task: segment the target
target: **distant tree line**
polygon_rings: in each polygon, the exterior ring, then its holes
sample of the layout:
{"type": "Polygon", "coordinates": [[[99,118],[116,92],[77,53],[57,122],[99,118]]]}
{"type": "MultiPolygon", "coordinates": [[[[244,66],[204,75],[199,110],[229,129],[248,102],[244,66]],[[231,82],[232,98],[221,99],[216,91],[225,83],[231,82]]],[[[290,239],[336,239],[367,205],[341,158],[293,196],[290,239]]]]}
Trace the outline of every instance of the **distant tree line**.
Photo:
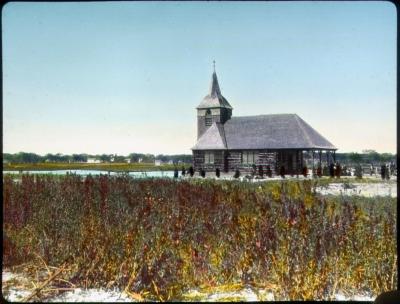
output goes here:
{"type": "Polygon", "coordinates": [[[336,153],[336,159],[339,163],[346,164],[356,164],[361,163],[376,164],[383,163],[396,162],[396,154],[386,153],[379,153],[374,150],[364,150],[363,153],[336,153]]]}
{"type": "MultiPolygon", "coordinates": [[[[109,162],[120,163],[127,162],[136,163],[140,162],[145,163],[154,163],[155,159],[165,162],[171,161],[174,163],[182,162],[187,163],[192,163],[192,155],[188,154],[166,155],[161,154],[157,155],[150,154],[132,153],[126,156],[114,154],[98,154],[94,155],[84,154],[80,154],[64,155],[60,153],[54,154],[49,153],[43,156],[34,153],[20,152],[15,154],[3,153],[3,161],[11,163],[28,163],[51,162],[58,162],[62,163],[69,162],[71,163],[86,162],[90,159],[94,159],[103,162],[109,162]]],[[[361,153],[336,153],[336,160],[342,164],[369,163],[375,164],[381,163],[396,162],[396,154],[386,153],[379,153],[373,150],[366,150],[361,153]]]]}
{"type": "Polygon", "coordinates": [[[71,163],[88,162],[88,159],[93,159],[102,162],[110,162],[119,163],[128,162],[135,163],[139,162],[146,163],[153,163],[157,159],[163,162],[167,162],[171,161],[175,163],[181,162],[190,163],[192,159],[191,155],[182,154],[176,155],[159,155],[135,153],[132,153],[126,156],[114,154],[98,154],[94,155],[86,154],[79,154],[65,155],[60,153],[54,154],[49,153],[43,156],[34,153],[24,152],[21,152],[12,154],[8,153],[3,153],[3,162],[16,163],[33,163],[48,162],[71,163]]]}

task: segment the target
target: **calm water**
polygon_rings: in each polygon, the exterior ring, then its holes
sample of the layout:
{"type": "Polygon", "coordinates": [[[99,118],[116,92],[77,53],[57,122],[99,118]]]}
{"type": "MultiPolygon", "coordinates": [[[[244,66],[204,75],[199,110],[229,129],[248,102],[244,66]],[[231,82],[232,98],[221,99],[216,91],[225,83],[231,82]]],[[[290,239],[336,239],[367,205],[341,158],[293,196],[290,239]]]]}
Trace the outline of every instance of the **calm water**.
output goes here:
{"type": "MultiPolygon", "coordinates": [[[[91,175],[98,175],[102,174],[103,175],[107,174],[114,175],[119,175],[126,174],[123,172],[116,172],[96,170],[36,170],[38,171],[23,170],[22,173],[27,174],[45,174],[64,175],[68,173],[72,173],[84,176],[91,175]]],[[[138,178],[155,177],[161,178],[165,177],[169,178],[173,178],[174,174],[174,171],[148,171],[144,172],[129,172],[128,175],[134,177],[138,178]]],[[[2,174],[19,174],[19,171],[8,171],[4,170],[2,174]]],[[[181,176],[181,171],[179,171],[179,176],[181,176]]]]}

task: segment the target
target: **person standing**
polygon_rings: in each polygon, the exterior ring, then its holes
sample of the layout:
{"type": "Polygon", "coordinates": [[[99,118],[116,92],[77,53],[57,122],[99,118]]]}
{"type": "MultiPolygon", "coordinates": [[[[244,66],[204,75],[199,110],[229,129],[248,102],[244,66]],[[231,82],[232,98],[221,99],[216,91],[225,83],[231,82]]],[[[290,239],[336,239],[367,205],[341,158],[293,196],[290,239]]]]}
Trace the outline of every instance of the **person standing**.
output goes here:
{"type": "Polygon", "coordinates": [[[385,172],[385,177],[388,181],[390,178],[390,172],[391,174],[390,169],[389,165],[386,165],[385,172]]]}
{"type": "Polygon", "coordinates": [[[194,170],[192,166],[190,166],[189,171],[190,176],[193,177],[194,173],[194,170]]]}
{"type": "Polygon", "coordinates": [[[286,168],[282,165],[280,169],[280,176],[283,178],[285,178],[285,173],[286,175],[285,169],[286,168]]]}
{"type": "Polygon", "coordinates": [[[318,177],[322,177],[322,170],[321,166],[318,166],[317,171],[317,175],[318,177]]]}
{"type": "Polygon", "coordinates": [[[339,178],[340,178],[341,174],[341,167],[339,161],[336,166],[335,173],[336,177],[339,178]]]}
{"type": "Polygon", "coordinates": [[[329,166],[329,173],[331,178],[335,177],[334,176],[335,168],[333,163],[332,162],[329,166]]]}
{"type": "Polygon", "coordinates": [[[385,173],[386,169],[385,165],[381,165],[381,178],[384,179],[385,179],[386,173],[386,171],[385,173]]]}
{"type": "Polygon", "coordinates": [[[263,167],[264,166],[260,165],[259,164],[258,171],[260,178],[263,178],[264,173],[263,168],[263,167]]]}

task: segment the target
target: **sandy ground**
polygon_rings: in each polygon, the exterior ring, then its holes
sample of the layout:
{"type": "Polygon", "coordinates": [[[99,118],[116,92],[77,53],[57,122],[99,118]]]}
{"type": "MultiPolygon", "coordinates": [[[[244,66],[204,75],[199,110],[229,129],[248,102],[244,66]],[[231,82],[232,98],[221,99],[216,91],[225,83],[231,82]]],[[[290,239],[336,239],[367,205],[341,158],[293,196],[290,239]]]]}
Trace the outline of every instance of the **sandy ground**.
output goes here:
{"type": "MultiPolygon", "coordinates": [[[[68,291],[45,301],[48,302],[136,302],[136,301],[118,290],[90,289],[85,290],[80,288],[78,288],[73,291],[68,291]]],[[[275,301],[274,293],[260,289],[256,290],[249,288],[245,288],[241,290],[233,292],[220,292],[208,294],[203,294],[196,290],[189,290],[186,295],[188,300],[189,298],[197,299],[201,298],[201,302],[216,302],[234,298],[243,301],[275,301]]],[[[30,295],[31,291],[23,288],[7,287],[7,282],[12,281],[22,283],[26,283],[27,279],[20,275],[3,270],[2,274],[3,288],[2,292],[5,299],[11,302],[19,302],[26,296],[30,295]]],[[[335,299],[339,301],[346,301],[350,300],[361,301],[374,301],[375,297],[368,295],[358,295],[346,296],[340,292],[335,295],[335,299]]]]}
{"type": "Polygon", "coordinates": [[[387,182],[382,183],[349,183],[348,185],[343,183],[332,183],[325,187],[317,187],[316,191],[323,195],[329,195],[327,194],[336,195],[355,195],[367,197],[384,196],[397,197],[397,183],[387,182]]]}

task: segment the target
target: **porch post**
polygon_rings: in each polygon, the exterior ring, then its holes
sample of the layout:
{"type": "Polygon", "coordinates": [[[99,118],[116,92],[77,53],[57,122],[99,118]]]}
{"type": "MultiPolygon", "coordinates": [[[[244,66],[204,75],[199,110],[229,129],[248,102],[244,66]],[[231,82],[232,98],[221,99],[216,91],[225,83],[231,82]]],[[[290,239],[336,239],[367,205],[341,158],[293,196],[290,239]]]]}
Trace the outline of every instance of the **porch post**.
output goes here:
{"type": "Polygon", "coordinates": [[[312,163],[313,173],[314,171],[314,150],[312,150],[312,163]]]}
{"type": "Polygon", "coordinates": [[[321,165],[322,161],[322,150],[319,150],[319,167],[323,168],[322,167],[322,163],[321,165]]]}

